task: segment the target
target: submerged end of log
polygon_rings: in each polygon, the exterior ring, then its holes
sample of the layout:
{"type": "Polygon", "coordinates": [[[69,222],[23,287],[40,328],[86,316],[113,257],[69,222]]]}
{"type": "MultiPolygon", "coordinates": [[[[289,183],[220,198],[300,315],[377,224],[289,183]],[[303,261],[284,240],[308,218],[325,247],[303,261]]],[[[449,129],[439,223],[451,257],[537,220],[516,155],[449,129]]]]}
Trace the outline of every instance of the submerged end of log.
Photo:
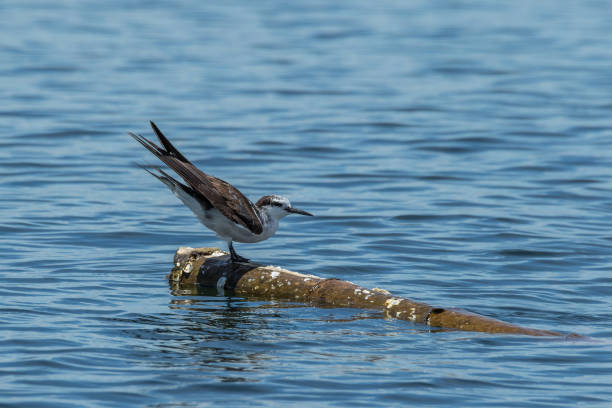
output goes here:
{"type": "Polygon", "coordinates": [[[512,334],[536,336],[582,337],[574,334],[566,335],[558,332],[526,328],[459,309],[451,309],[436,307],[409,299],[394,296],[386,290],[377,288],[369,289],[359,286],[354,283],[333,278],[327,279],[312,275],[298,273],[275,266],[265,266],[255,263],[231,263],[227,253],[216,248],[199,248],[181,247],[175,253],[173,270],[168,277],[171,282],[179,285],[198,284],[203,286],[232,291],[238,296],[247,298],[278,299],[319,305],[381,310],[387,317],[410,321],[434,327],[478,332],[512,334]]]}

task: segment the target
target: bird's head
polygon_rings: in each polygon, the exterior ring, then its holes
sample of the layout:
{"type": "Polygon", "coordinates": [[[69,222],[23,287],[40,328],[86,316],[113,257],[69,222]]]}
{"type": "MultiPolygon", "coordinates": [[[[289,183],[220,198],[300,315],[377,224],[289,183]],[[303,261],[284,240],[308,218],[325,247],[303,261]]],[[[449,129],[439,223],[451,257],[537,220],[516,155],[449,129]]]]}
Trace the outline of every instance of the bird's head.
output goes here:
{"type": "Polygon", "coordinates": [[[272,219],[278,220],[290,214],[298,214],[312,216],[313,214],[307,212],[291,206],[290,201],[285,197],[274,195],[262,196],[255,205],[261,210],[266,212],[272,219]]]}

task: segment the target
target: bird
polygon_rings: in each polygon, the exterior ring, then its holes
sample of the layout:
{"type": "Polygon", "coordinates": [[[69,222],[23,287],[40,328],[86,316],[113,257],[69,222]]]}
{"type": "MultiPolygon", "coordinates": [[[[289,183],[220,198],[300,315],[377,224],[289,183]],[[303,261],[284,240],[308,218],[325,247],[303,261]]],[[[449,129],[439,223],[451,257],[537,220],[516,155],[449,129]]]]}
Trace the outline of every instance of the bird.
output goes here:
{"type": "Polygon", "coordinates": [[[145,170],[159,180],[191,210],[202,224],[216,233],[219,238],[227,243],[232,263],[249,263],[249,259],[239,256],[233,246],[233,242],[252,243],[263,241],[273,236],[278,229],[280,220],[289,214],[314,215],[293,206],[287,198],[279,195],[264,195],[254,204],[234,186],[225,181],[201,171],[171,144],[154,122],[149,122],[160,143],[161,147],[139,134],[127,133],[181,177],[185,183],[181,182],[159,168],[155,168],[157,174],[143,166],[145,170]]]}

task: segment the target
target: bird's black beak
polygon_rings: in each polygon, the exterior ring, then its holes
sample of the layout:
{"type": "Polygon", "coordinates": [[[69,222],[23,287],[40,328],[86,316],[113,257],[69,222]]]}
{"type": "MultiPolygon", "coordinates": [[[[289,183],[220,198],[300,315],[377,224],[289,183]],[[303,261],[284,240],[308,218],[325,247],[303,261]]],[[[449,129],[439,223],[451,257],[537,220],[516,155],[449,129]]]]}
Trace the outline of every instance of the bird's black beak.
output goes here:
{"type": "Polygon", "coordinates": [[[314,215],[308,212],[294,207],[291,207],[286,209],[286,211],[290,213],[299,214],[308,216],[312,216],[314,215]]]}

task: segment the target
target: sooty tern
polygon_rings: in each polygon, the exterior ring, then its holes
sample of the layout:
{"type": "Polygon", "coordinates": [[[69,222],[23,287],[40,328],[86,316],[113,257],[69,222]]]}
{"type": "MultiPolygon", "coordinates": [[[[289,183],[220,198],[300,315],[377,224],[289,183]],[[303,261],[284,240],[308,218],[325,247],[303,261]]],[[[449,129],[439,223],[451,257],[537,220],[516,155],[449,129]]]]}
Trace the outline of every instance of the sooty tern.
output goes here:
{"type": "Polygon", "coordinates": [[[162,148],[142,136],[129,132],[130,135],[180,176],[188,184],[183,184],[159,168],[159,175],[144,168],[152,175],[162,182],[194,213],[201,223],[215,232],[217,236],[228,243],[232,262],[248,262],[248,259],[239,256],[233,248],[232,242],[254,243],[268,239],[278,230],[280,219],[290,214],[313,215],[305,211],[291,206],[290,202],[287,198],[276,195],[267,195],[262,197],[254,204],[232,185],[220,179],[207,174],[197,168],[176,149],[152,121],[150,123],[162,146],[162,148]]]}

